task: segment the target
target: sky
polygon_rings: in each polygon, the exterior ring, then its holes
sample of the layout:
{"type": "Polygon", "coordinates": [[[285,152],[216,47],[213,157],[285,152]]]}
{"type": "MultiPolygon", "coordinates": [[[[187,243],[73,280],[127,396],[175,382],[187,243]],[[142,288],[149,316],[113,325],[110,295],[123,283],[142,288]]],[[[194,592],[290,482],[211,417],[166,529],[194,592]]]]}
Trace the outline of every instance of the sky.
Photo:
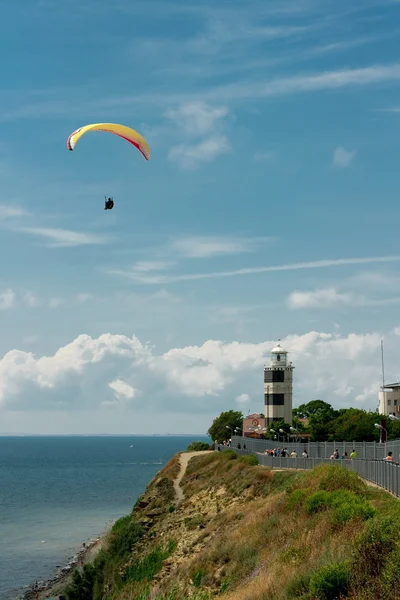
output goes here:
{"type": "Polygon", "coordinates": [[[93,0],[0,0],[0,254],[0,433],[204,433],[222,410],[263,411],[263,366],[269,362],[269,351],[280,338],[295,366],[293,406],[318,398],[339,407],[377,408],[381,373],[380,342],[384,339],[386,383],[399,380],[400,322],[399,173],[400,129],[400,2],[393,0],[262,0],[181,1],[93,0]],[[120,122],[142,133],[153,151],[149,162],[131,145],[111,133],[87,133],[70,153],[65,145],[69,134],[80,126],[100,122],[120,122]],[[104,211],[104,195],[114,196],[114,210],[104,211]]]}

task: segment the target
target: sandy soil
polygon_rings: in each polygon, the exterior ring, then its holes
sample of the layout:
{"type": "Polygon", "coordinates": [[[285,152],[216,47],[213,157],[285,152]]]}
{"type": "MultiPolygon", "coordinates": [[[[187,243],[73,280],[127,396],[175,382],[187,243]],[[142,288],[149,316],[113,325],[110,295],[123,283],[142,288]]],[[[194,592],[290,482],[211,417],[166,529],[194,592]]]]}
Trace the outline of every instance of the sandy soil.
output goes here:
{"type": "Polygon", "coordinates": [[[187,468],[187,466],[192,457],[207,454],[208,454],[214,451],[207,450],[205,451],[197,451],[185,453],[185,452],[181,453],[179,457],[180,467],[180,471],[178,475],[174,481],[174,486],[176,497],[177,504],[178,503],[185,499],[184,498],[183,490],[180,485],[181,481],[183,478],[187,468]]]}

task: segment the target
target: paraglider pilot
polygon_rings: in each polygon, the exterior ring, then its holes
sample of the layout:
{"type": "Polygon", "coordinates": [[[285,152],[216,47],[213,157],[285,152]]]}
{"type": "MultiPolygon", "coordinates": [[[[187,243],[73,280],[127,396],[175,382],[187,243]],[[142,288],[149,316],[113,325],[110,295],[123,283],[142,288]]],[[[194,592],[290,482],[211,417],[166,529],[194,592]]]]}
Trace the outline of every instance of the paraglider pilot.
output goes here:
{"type": "Polygon", "coordinates": [[[108,200],[106,196],[105,197],[105,210],[111,210],[113,208],[114,204],[114,202],[112,198],[108,198],[108,200]]]}

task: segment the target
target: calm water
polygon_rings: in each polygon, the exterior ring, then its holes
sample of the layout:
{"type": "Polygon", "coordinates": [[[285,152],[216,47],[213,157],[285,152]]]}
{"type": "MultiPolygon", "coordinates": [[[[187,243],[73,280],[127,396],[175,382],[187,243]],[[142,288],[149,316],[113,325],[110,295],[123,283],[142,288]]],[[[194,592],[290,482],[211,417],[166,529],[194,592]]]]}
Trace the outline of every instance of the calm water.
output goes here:
{"type": "Polygon", "coordinates": [[[52,576],[57,566],[62,565],[78,550],[82,542],[100,535],[111,522],[128,513],[150,480],[175,453],[186,448],[193,439],[209,440],[204,437],[136,437],[0,437],[0,600],[13,600],[21,591],[21,587],[28,585],[37,579],[46,579],[52,576]]]}

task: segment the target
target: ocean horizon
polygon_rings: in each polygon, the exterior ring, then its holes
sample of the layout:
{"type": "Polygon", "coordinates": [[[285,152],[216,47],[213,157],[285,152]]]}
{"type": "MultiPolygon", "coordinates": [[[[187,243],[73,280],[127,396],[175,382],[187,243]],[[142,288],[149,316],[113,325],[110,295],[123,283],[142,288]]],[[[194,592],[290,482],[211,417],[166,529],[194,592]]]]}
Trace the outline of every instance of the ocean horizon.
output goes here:
{"type": "Polygon", "coordinates": [[[175,453],[184,450],[194,439],[211,442],[208,436],[191,434],[159,435],[122,434],[118,435],[6,435],[0,435],[0,562],[1,566],[0,595],[1,600],[14,600],[36,580],[48,580],[77,553],[83,543],[94,539],[105,532],[115,520],[129,513],[149,482],[175,453]]]}

